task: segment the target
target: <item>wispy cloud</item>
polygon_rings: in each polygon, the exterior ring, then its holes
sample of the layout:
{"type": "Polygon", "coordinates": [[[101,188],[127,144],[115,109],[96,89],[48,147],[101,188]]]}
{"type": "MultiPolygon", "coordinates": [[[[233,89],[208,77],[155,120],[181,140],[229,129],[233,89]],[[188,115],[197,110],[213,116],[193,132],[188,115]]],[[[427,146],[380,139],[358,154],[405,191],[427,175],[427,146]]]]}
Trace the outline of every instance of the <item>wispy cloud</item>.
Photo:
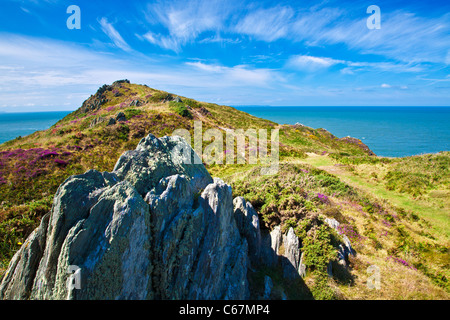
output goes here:
{"type": "Polygon", "coordinates": [[[281,80],[281,76],[274,70],[263,68],[256,69],[243,65],[239,65],[231,67],[202,63],[204,62],[188,62],[185,64],[207,73],[215,75],[219,77],[218,81],[221,83],[228,83],[228,86],[250,85],[265,86],[269,84],[273,80],[281,80]]]}
{"type": "Polygon", "coordinates": [[[406,62],[423,62],[448,63],[446,59],[450,45],[450,14],[445,14],[439,17],[425,18],[412,13],[399,10],[382,14],[382,27],[378,30],[369,30],[365,25],[365,17],[358,19],[345,19],[345,12],[336,10],[333,14],[328,15],[318,12],[311,16],[302,19],[293,26],[293,34],[304,40],[310,45],[317,46],[343,43],[351,49],[355,49],[364,54],[375,54],[406,62]]]}
{"type": "Polygon", "coordinates": [[[235,28],[236,33],[252,36],[259,40],[263,40],[269,42],[283,38],[287,36],[290,28],[291,20],[294,16],[294,11],[292,8],[285,6],[279,6],[266,9],[259,9],[248,14],[239,21],[235,28]]]}
{"type": "Polygon", "coordinates": [[[290,57],[287,63],[288,66],[297,69],[308,71],[317,71],[318,69],[327,68],[337,64],[342,64],[347,62],[340,60],[338,60],[326,57],[318,57],[306,55],[296,55],[291,57],[290,57]]]}
{"type": "Polygon", "coordinates": [[[117,47],[123,50],[128,52],[132,51],[131,47],[127,44],[118,31],[114,28],[112,24],[108,22],[107,18],[103,17],[104,18],[101,18],[99,22],[101,26],[102,30],[113,42],[117,47]]]}
{"type": "Polygon", "coordinates": [[[157,23],[160,24],[168,31],[164,34],[156,34],[153,30],[149,30],[144,37],[150,42],[166,49],[177,51],[184,45],[198,38],[200,34],[206,31],[220,31],[224,25],[224,21],[228,16],[230,6],[226,1],[212,0],[201,0],[197,1],[184,1],[160,2],[149,4],[145,13],[149,24],[149,29],[157,23]]]}

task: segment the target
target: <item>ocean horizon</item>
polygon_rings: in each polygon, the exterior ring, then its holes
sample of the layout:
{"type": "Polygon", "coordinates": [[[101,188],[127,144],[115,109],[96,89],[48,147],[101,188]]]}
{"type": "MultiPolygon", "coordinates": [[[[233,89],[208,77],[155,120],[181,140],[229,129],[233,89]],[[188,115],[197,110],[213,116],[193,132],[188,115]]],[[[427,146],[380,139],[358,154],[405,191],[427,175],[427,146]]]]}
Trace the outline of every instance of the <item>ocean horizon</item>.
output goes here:
{"type": "Polygon", "coordinates": [[[73,111],[43,111],[41,112],[13,112],[15,113],[4,112],[0,113],[0,144],[16,138],[20,136],[25,136],[33,133],[36,131],[44,130],[49,128],[68,114],[73,111]]]}
{"type": "MultiPolygon", "coordinates": [[[[339,138],[349,136],[360,139],[378,156],[391,157],[402,157],[450,150],[450,107],[332,107],[321,106],[317,107],[292,106],[232,106],[235,108],[257,117],[273,121],[280,124],[294,124],[298,123],[313,128],[323,128],[339,138]]],[[[47,129],[72,111],[50,111],[44,112],[0,113],[0,144],[20,136],[25,136],[37,131],[47,129]]]]}
{"type": "Polygon", "coordinates": [[[294,124],[299,123],[315,129],[323,128],[339,138],[349,136],[360,139],[364,143],[378,156],[391,157],[401,157],[446,151],[450,151],[450,107],[441,106],[437,107],[409,107],[405,106],[397,107],[382,106],[378,107],[339,107],[335,106],[331,107],[322,106],[318,107],[298,106],[232,106],[235,108],[257,117],[273,121],[280,124],[294,124]]]}

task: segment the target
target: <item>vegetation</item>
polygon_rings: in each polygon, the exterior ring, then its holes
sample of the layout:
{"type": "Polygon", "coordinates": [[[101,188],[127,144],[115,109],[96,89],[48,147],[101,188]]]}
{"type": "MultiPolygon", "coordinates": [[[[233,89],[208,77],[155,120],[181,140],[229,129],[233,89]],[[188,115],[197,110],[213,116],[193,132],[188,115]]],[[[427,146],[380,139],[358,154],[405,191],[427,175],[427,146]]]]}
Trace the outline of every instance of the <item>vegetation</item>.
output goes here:
{"type": "Polygon", "coordinates": [[[225,129],[280,129],[280,163],[278,173],[269,177],[260,174],[260,164],[208,165],[210,173],[221,178],[232,186],[233,196],[244,196],[257,210],[263,228],[270,230],[280,224],[284,233],[292,228],[300,240],[307,270],[305,278],[292,281],[284,280],[281,269],[256,266],[249,276],[253,297],[260,297],[264,288],[264,276],[268,274],[273,280],[275,297],[297,299],[448,299],[450,292],[449,283],[450,189],[449,178],[450,152],[401,158],[386,158],[374,156],[359,140],[339,139],[325,130],[299,126],[279,125],[273,122],[255,117],[230,107],[180,97],[182,102],[177,102],[172,94],[144,86],[120,81],[108,86],[103,86],[78,109],[48,129],[9,141],[0,146],[0,277],[16,251],[38,224],[42,216],[49,211],[57,188],[68,176],[82,173],[89,169],[111,171],[120,155],[127,150],[134,149],[139,141],[150,132],[158,137],[171,134],[175,129],[184,128],[193,134],[193,121],[202,121],[203,129],[216,128],[225,133],[225,129]],[[326,270],[329,263],[336,260],[336,253],[344,235],[349,238],[357,254],[349,258],[347,272],[334,267],[333,277],[329,277],[326,270]],[[369,289],[366,284],[369,276],[366,269],[372,265],[379,267],[382,277],[381,290],[369,289]],[[325,224],[325,218],[335,218],[340,224],[336,231],[325,224]],[[116,118],[121,111],[126,119],[109,125],[109,118],[116,118]]]}

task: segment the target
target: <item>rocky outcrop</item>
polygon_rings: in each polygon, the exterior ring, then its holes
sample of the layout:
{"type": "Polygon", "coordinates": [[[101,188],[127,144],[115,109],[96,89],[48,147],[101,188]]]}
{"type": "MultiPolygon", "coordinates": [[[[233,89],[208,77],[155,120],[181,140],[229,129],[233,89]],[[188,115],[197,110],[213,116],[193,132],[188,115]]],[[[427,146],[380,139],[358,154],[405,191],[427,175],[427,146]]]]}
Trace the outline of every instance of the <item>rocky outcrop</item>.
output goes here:
{"type": "Polygon", "coordinates": [[[249,297],[247,274],[249,263],[247,238],[251,240],[252,251],[257,244],[258,224],[254,210],[242,199],[236,200],[238,210],[233,205],[231,187],[219,179],[213,179],[202,164],[185,164],[186,149],[190,151],[193,159],[195,155],[183,139],[178,137],[166,137],[158,139],[150,134],[141,141],[135,150],[124,153],[111,173],[91,170],[81,175],[69,177],[57,190],[51,212],[43,218],[39,227],[33,232],[13,258],[0,286],[0,299],[245,299],[249,297]]]}
{"type": "Polygon", "coordinates": [[[259,265],[260,261],[261,241],[261,235],[258,215],[251,203],[246,201],[243,197],[237,197],[233,200],[234,210],[234,214],[237,224],[238,229],[240,232],[241,236],[247,240],[250,260],[253,265],[259,265]]]}
{"type": "MultiPolygon", "coordinates": [[[[354,251],[352,248],[351,243],[349,239],[346,235],[342,234],[341,235],[343,242],[339,245],[337,262],[344,267],[347,267],[347,263],[349,255],[354,255],[354,251]]],[[[339,231],[338,227],[340,226],[340,223],[335,219],[326,218],[325,221],[328,225],[331,228],[337,230],[335,231],[339,231]]],[[[329,272],[331,275],[331,266],[329,266],[329,272]]]]}
{"type": "Polygon", "coordinates": [[[283,235],[283,241],[284,251],[283,256],[286,258],[282,262],[284,277],[286,278],[293,279],[297,278],[300,274],[299,270],[300,258],[300,252],[299,239],[295,234],[293,228],[289,228],[287,235],[283,235]]]}

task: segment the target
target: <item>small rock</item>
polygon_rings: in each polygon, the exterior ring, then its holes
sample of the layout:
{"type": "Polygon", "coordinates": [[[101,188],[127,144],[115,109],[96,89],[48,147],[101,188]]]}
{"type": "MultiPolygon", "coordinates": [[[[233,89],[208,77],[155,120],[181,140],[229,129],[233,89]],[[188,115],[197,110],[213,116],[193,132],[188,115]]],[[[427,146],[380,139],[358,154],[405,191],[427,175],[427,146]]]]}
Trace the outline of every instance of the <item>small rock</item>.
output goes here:
{"type": "Polygon", "coordinates": [[[115,119],[111,117],[112,118],[109,118],[107,125],[108,126],[116,124],[116,120],[115,119]]]}
{"type": "Polygon", "coordinates": [[[122,121],[126,121],[127,119],[124,113],[123,112],[119,112],[116,116],[116,119],[115,120],[119,122],[122,121]]]}

